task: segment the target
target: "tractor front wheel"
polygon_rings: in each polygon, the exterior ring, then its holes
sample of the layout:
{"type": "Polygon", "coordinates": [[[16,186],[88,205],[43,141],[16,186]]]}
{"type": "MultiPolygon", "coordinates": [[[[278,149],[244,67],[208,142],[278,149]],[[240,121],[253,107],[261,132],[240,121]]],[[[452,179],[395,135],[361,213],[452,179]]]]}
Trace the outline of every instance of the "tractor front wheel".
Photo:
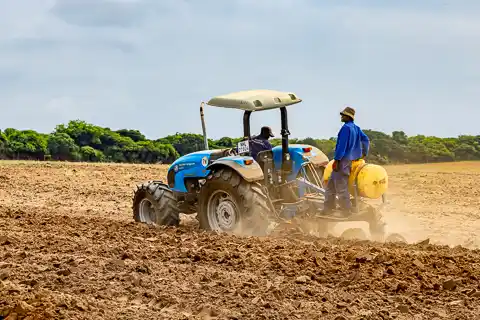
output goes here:
{"type": "Polygon", "coordinates": [[[133,198],[133,216],[135,221],[148,224],[153,224],[171,226],[178,226],[180,221],[179,214],[180,210],[177,206],[177,201],[172,191],[163,183],[153,181],[149,181],[142,184],[138,185],[133,198]]]}
{"type": "Polygon", "coordinates": [[[210,174],[205,185],[201,188],[199,199],[199,203],[198,218],[201,229],[220,232],[235,233],[251,235],[265,235],[268,231],[269,222],[268,219],[270,211],[267,202],[267,197],[258,183],[250,183],[244,180],[240,175],[230,168],[222,168],[210,174]]]}

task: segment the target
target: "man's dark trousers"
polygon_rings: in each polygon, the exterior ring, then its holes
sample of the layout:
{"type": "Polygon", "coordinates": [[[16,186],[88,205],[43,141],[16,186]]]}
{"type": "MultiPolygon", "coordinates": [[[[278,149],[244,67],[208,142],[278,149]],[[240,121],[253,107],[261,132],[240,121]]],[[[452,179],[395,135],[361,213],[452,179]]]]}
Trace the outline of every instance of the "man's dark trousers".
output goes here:
{"type": "Polygon", "coordinates": [[[325,203],[324,201],[325,210],[328,211],[336,209],[336,195],[338,195],[339,201],[339,205],[341,210],[350,211],[351,207],[350,195],[348,187],[348,183],[351,169],[352,165],[352,160],[343,159],[337,162],[337,171],[333,171],[328,181],[326,190],[325,191],[325,203]]]}

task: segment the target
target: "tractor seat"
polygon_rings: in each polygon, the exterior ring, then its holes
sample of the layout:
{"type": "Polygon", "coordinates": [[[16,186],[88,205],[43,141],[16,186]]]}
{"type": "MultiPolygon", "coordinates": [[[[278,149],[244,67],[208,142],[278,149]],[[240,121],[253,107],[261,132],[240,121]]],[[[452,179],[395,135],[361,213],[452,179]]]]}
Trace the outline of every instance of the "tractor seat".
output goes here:
{"type": "Polygon", "coordinates": [[[263,150],[265,151],[260,151],[257,155],[256,159],[255,159],[259,164],[262,169],[263,171],[265,167],[265,162],[269,161],[267,160],[272,160],[272,167],[273,165],[273,151],[271,150],[263,150]]]}

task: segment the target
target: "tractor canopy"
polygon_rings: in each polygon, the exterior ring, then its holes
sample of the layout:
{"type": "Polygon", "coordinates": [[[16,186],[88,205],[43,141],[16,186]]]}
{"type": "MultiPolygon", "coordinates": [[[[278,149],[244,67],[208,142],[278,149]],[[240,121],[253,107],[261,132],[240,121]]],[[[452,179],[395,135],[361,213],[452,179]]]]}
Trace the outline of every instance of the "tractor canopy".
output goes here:
{"type": "MultiPolygon", "coordinates": [[[[284,175],[291,170],[291,162],[288,144],[288,137],[290,134],[288,127],[287,110],[287,106],[293,105],[302,102],[302,99],[298,98],[297,95],[291,92],[285,92],[273,90],[267,90],[249,90],[236,92],[218,96],[211,98],[207,103],[207,105],[226,108],[236,109],[244,111],[243,122],[244,140],[240,141],[237,146],[237,151],[239,155],[250,155],[249,139],[251,139],[250,118],[252,112],[276,109],[280,109],[281,117],[282,155],[282,174],[284,175]]],[[[201,104],[200,111],[206,149],[208,149],[208,140],[206,135],[205,122],[203,116],[203,103],[201,104]]]]}
{"type": "Polygon", "coordinates": [[[214,97],[207,102],[208,105],[213,106],[228,108],[238,109],[251,112],[267,110],[285,107],[302,102],[302,101],[296,94],[289,92],[284,92],[272,90],[247,90],[214,97]]]}

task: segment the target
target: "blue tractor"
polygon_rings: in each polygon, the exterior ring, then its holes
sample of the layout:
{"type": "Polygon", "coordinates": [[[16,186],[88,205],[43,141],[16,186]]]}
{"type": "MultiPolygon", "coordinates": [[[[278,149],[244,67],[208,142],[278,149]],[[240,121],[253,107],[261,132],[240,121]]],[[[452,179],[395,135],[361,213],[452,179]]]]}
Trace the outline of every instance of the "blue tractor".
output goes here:
{"type": "Polygon", "coordinates": [[[228,232],[255,235],[266,235],[284,222],[303,219],[307,221],[317,221],[315,230],[325,236],[328,231],[327,224],[342,221],[366,221],[369,225],[370,232],[376,240],[384,237],[384,224],[378,210],[369,205],[363,205],[356,196],[352,200],[359,209],[359,213],[348,219],[318,216],[317,212],[323,208],[324,192],[324,172],[329,162],[328,157],[316,147],[302,144],[289,144],[289,136],[287,107],[303,101],[293,93],[268,90],[250,90],[214,97],[206,103],[211,106],[239,109],[244,111],[243,120],[244,139],[234,148],[209,151],[202,104],[200,110],[204,137],[205,149],[182,156],[169,166],[166,183],[159,181],[148,181],[137,186],[133,199],[133,211],[135,220],[142,223],[173,226],[178,226],[180,221],[179,214],[196,214],[201,229],[222,232],[228,232]],[[267,151],[260,152],[254,160],[250,154],[252,139],[250,127],[250,117],[253,112],[280,108],[282,145],[267,151]]]}

